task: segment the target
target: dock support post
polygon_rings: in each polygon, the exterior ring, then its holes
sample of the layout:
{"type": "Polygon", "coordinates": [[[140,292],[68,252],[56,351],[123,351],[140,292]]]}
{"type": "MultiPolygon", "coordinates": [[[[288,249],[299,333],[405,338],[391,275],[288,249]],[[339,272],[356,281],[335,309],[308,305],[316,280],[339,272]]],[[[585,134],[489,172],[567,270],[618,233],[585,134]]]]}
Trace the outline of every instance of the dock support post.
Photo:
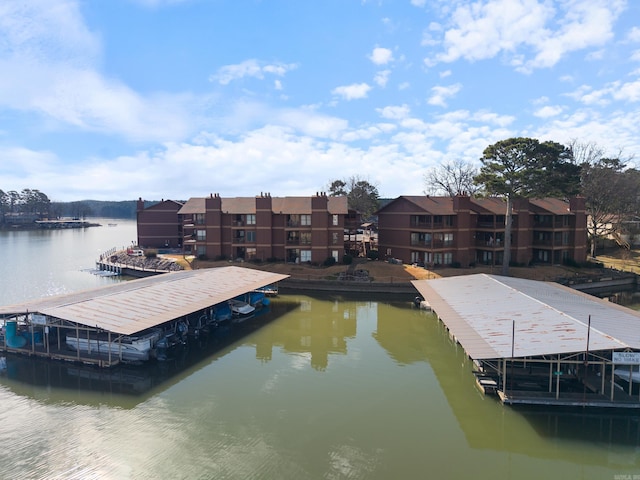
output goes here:
{"type": "Polygon", "coordinates": [[[614,397],[614,391],[615,387],[614,382],[614,366],[615,366],[612,362],[611,367],[611,401],[613,401],[614,397]]]}
{"type": "Polygon", "coordinates": [[[556,399],[560,398],[559,397],[559,393],[560,375],[560,355],[558,354],[557,368],[556,375],[556,399]]]}
{"type": "Polygon", "coordinates": [[[553,376],[553,364],[551,361],[549,364],[549,383],[548,392],[551,393],[552,393],[553,386],[552,382],[553,376]]]}
{"type": "Polygon", "coordinates": [[[605,388],[605,382],[606,366],[604,360],[601,365],[601,393],[604,394],[605,388]]]}
{"type": "Polygon", "coordinates": [[[79,362],[80,358],[80,347],[79,328],[79,324],[76,323],[76,330],[77,348],[77,359],[79,362]]]}
{"type": "Polygon", "coordinates": [[[507,392],[507,373],[506,362],[506,358],[504,358],[503,361],[503,374],[502,379],[503,377],[503,382],[502,389],[506,396],[507,392]]]}

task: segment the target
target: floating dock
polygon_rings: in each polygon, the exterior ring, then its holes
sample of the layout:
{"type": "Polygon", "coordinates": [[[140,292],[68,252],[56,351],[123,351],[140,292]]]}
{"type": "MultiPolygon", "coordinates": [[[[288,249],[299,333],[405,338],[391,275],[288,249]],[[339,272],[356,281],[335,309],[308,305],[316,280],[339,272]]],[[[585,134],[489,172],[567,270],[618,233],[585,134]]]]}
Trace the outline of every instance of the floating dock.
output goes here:
{"type": "Polygon", "coordinates": [[[477,386],[485,393],[496,394],[502,403],[509,405],[577,406],[586,407],[639,409],[640,404],[640,313],[555,283],[480,274],[428,280],[417,280],[412,283],[446,327],[452,340],[461,345],[474,364],[477,386]]]}
{"type": "Polygon", "coordinates": [[[231,266],[218,268],[175,272],[123,282],[101,288],[41,299],[0,307],[0,351],[97,365],[101,367],[109,367],[122,362],[143,362],[151,358],[156,348],[166,348],[168,343],[196,328],[215,324],[219,313],[229,300],[270,285],[274,285],[289,276],[253,269],[231,266]]]}

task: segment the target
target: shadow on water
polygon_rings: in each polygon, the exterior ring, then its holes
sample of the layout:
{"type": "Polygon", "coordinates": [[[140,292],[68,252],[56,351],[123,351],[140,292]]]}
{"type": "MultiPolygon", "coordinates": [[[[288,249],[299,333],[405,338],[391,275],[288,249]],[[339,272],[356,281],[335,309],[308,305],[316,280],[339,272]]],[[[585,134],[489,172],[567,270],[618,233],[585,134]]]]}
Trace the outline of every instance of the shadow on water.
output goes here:
{"type": "Polygon", "coordinates": [[[539,435],[543,437],[575,441],[596,442],[611,445],[640,446],[640,417],[637,412],[617,411],[610,409],[580,408],[561,407],[553,410],[541,407],[518,408],[514,409],[527,420],[539,435]]]}
{"type": "Polygon", "coordinates": [[[75,362],[68,362],[11,354],[4,357],[4,368],[0,368],[0,385],[7,387],[15,394],[33,398],[44,403],[63,403],[68,402],[93,404],[97,403],[108,404],[123,408],[131,408],[188,377],[211,362],[228,354],[237,348],[243,338],[297,307],[295,302],[279,300],[257,314],[241,323],[222,325],[196,338],[190,338],[185,346],[176,350],[170,357],[162,361],[154,360],[142,365],[123,364],[107,369],[75,362]]]}
{"type": "MultiPolygon", "coordinates": [[[[421,341],[425,343],[420,350],[427,353],[427,359],[469,445],[474,449],[521,454],[531,457],[550,459],[561,458],[588,464],[618,463],[622,465],[639,465],[640,459],[640,415],[636,412],[588,408],[521,407],[505,406],[494,396],[482,394],[476,386],[472,363],[460,345],[450,338],[446,329],[433,314],[423,314],[431,320],[423,324],[426,331],[421,341]],[[577,444],[581,444],[590,454],[578,453],[580,449],[571,448],[577,444]]],[[[380,344],[393,351],[395,345],[412,340],[399,337],[393,341],[388,337],[380,344]]],[[[386,328],[390,330],[394,327],[389,324],[386,328]]]]}

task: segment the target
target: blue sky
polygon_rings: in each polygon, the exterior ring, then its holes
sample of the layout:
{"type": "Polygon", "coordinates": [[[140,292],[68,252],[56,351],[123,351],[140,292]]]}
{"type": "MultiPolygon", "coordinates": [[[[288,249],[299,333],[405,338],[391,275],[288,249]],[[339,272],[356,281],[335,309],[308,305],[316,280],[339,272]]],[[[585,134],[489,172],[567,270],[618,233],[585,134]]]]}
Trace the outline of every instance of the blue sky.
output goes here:
{"type": "Polygon", "coordinates": [[[424,174],[435,165],[459,159],[477,162],[486,146],[508,137],[525,136],[561,142],[594,142],[610,155],[637,156],[640,150],[640,2],[629,0],[98,0],[3,0],[0,6],[0,190],[40,189],[54,201],[85,200],[180,199],[217,193],[225,197],[258,195],[269,191],[272,196],[311,195],[324,190],[332,180],[359,177],[375,185],[383,198],[424,193],[424,174]]]}

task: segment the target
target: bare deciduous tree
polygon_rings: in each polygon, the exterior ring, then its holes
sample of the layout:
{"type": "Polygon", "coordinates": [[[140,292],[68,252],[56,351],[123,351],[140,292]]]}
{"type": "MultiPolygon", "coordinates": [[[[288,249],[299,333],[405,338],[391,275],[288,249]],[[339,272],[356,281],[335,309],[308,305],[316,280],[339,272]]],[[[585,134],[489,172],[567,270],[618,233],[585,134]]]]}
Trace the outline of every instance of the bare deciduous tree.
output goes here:
{"type": "Polygon", "coordinates": [[[461,195],[472,196],[480,191],[482,187],[474,183],[474,179],[480,170],[471,163],[463,160],[454,160],[439,165],[432,168],[424,175],[424,179],[426,186],[425,194],[456,196],[461,195]]]}

